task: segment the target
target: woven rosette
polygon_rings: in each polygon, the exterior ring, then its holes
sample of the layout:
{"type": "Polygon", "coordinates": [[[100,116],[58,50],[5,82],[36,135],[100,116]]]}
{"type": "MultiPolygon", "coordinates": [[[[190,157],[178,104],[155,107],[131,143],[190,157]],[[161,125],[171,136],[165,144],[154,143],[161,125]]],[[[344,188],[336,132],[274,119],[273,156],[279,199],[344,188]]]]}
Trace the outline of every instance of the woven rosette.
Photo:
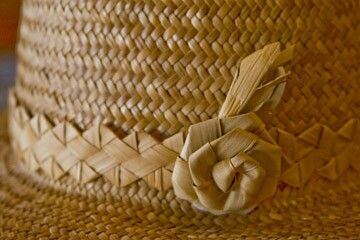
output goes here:
{"type": "Polygon", "coordinates": [[[17,79],[9,99],[8,128],[0,121],[0,139],[7,131],[10,137],[0,141],[0,239],[17,239],[184,239],[294,238],[357,239],[359,235],[359,209],[355,203],[359,202],[360,143],[359,52],[359,3],[355,0],[339,3],[334,0],[263,1],[243,0],[194,1],[116,0],[87,1],[73,0],[23,0],[17,50],[17,79]]]}
{"type": "Polygon", "coordinates": [[[190,127],[184,146],[175,164],[173,175],[173,182],[175,194],[180,198],[190,201],[200,208],[208,210],[216,214],[222,214],[233,211],[243,213],[247,213],[255,207],[262,201],[275,193],[281,172],[281,149],[274,142],[266,130],[264,125],[254,112],[259,114],[270,113],[278,103],[284,90],[285,84],[284,80],[286,76],[284,68],[278,66],[291,58],[292,48],[280,53],[279,44],[271,44],[242,60],[238,71],[231,86],[228,94],[217,118],[199,123],[190,127]],[[253,112],[246,114],[240,113],[253,112]],[[228,116],[239,115],[234,117],[228,116]]]}

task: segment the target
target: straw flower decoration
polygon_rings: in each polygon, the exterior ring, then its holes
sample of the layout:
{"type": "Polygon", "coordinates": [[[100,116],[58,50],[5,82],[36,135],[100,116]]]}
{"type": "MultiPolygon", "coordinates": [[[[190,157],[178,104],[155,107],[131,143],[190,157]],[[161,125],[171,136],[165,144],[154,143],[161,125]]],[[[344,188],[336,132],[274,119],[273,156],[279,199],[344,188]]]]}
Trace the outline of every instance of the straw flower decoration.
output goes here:
{"type": "Polygon", "coordinates": [[[224,103],[217,118],[212,119],[192,125],[189,129],[184,146],[175,164],[172,177],[173,186],[176,196],[192,203],[195,207],[218,215],[233,212],[245,214],[251,211],[262,201],[275,193],[281,172],[281,150],[274,142],[266,130],[265,125],[258,116],[265,116],[277,106],[284,91],[286,74],[282,65],[290,60],[292,56],[293,48],[287,49],[281,52],[279,43],[273,43],[243,59],[233,81],[224,103]]]}

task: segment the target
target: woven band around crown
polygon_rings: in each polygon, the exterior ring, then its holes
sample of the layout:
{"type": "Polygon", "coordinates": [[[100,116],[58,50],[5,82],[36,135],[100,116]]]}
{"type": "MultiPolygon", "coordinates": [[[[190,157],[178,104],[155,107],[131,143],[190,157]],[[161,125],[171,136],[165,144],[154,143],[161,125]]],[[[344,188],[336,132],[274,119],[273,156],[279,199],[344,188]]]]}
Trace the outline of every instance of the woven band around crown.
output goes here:
{"type": "MultiPolygon", "coordinates": [[[[84,131],[80,131],[72,123],[65,121],[61,123],[53,124],[45,115],[34,115],[16,99],[16,95],[12,93],[9,125],[12,138],[13,146],[30,171],[35,172],[42,172],[53,179],[58,179],[68,177],[74,181],[81,184],[93,181],[100,177],[119,187],[123,187],[142,179],[150,186],[162,191],[173,187],[172,178],[175,164],[186,142],[185,134],[181,132],[161,141],[144,132],[135,132],[121,138],[105,125],[96,125],[84,131]]],[[[257,125],[267,137],[282,149],[282,164],[278,176],[280,181],[294,187],[302,187],[312,175],[317,174],[331,180],[339,178],[344,171],[350,167],[360,172],[360,163],[356,158],[360,143],[360,124],[358,119],[352,119],[336,132],[323,125],[316,124],[297,136],[292,135],[283,130],[274,128],[267,132],[261,122],[257,125]]],[[[247,115],[252,122],[257,122],[257,116],[247,115]]],[[[255,205],[248,206],[243,210],[251,210],[255,205]]],[[[266,194],[267,198],[272,194],[266,194]]],[[[275,183],[275,188],[279,185],[275,183]]]]}

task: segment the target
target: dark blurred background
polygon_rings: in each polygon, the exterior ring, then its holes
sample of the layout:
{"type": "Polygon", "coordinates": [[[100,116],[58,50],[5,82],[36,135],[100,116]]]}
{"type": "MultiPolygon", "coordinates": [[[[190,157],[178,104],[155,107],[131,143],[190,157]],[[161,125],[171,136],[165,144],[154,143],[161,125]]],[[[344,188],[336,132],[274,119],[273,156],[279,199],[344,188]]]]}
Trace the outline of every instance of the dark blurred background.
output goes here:
{"type": "Polygon", "coordinates": [[[14,84],[16,60],[15,55],[15,47],[20,7],[20,0],[0,0],[0,110],[6,106],[8,88],[14,84]]]}

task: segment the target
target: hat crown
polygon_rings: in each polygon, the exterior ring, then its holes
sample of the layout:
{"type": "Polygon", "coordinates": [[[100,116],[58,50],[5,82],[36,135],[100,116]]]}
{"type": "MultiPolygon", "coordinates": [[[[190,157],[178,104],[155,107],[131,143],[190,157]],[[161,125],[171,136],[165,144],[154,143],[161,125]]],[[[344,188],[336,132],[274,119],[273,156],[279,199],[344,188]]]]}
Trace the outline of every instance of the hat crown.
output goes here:
{"type": "Polygon", "coordinates": [[[124,133],[143,130],[162,138],[175,134],[183,128],[216,116],[230,87],[237,64],[246,56],[269,43],[277,41],[286,46],[296,44],[292,73],[273,123],[296,135],[317,122],[324,122],[333,128],[338,128],[357,114],[359,63],[358,53],[360,46],[356,43],[357,29],[353,26],[359,21],[357,1],[340,4],[335,1],[277,1],[273,2],[241,1],[125,1],[48,1],[44,3],[28,0],[23,3],[18,50],[18,71],[15,91],[20,101],[27,105],[33,114],[44,114],[56,122],[69,120],[82,130],[88,129],[95,123],[102,122],[124,133]]]}
{"type": "Polygon", "coordinates": [[[12,144],[20,163],[26,166],[26,171],[42,178],[47,183],[63,185],[72,192],[82,189],[99,190],[133,200],[146,201],[140,196],[145,190],[159,197],[149,205],[157,206],[157,202],[185,213],[196,212],[195,207],[219,215],[232,212],[247,214],[269,200],[274,200],[293,191],[300,195],[316,189],[324,182],[345,179],[350,174],[358,175],[360,165],[355,153],[359,151],[360,124],[358,119],[359,113],[359,46],[356,42],[359,5],[357,1],[340,5],[333,1],[222,1],[88,1],[66,0],[52,1],[24,0],[19,34],[17,82],[11,97],[11,107],[9,124],[12,144]],[[287,64],[294,54],[290,78],[287,64]],[[275,115],[271,111],[279,104],[275,115]]]}

